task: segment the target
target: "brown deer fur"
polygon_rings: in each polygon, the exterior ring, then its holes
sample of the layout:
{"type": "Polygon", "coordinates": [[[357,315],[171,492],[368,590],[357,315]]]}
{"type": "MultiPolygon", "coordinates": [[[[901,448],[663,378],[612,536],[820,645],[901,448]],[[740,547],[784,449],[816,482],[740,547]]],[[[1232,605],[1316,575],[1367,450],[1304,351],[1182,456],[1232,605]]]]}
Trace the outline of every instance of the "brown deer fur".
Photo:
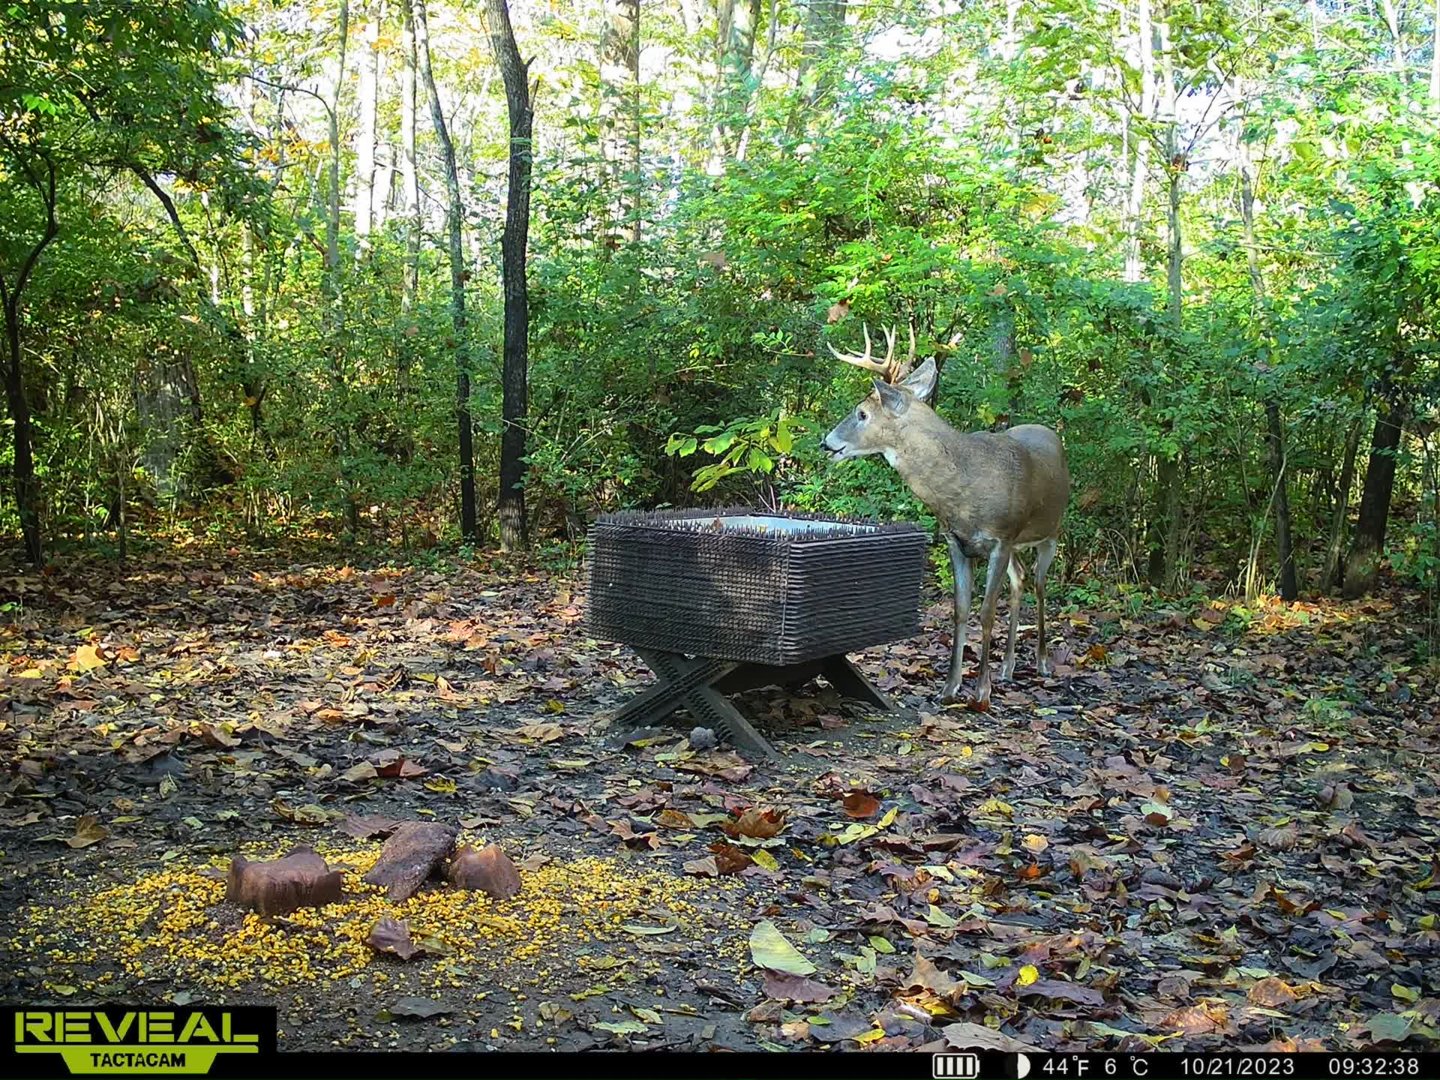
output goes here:
{"type": "Polygon", "coordinates": [[[824,445],[835,461],[881,453],[938,519],[949,546],[955,578],[955,619],[951,666],[941,701],[958,701],[973,586],[973,560],[986,558],[988,570],[980,617],[981,635],[976,705],[988,707],[991,689],[988,655],[1002,574],[1010,578],[1011,596],[1008,640],[1001,678],[1012,676],[1024,573],[1017,553],[1024,548],[1036,548],[1035,581],[1038,614],[1036,663],[1040,675],[1048,675],[1044,581],[1055,552],[1071,483],[1059,435],[1045,426],[1022,425],[997,433],[956,431],[925,404],[935,389],[937,373],[933,358],[901,381],[896,365],[869,361],[868,334],[866,355],[840,358],[883,373],[893,382],[875,378],[873,392],[825,437],[824,445]]]}

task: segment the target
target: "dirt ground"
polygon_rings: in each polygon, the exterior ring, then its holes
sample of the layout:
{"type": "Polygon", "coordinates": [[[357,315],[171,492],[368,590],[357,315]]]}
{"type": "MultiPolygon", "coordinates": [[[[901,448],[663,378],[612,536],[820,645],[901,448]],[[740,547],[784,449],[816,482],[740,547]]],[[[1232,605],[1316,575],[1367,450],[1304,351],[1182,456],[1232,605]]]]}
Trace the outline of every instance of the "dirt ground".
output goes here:
{"type": "Polygon", "coordinates": [[[690,747],[685,726],[626,737],[605,722],[650,676],[630,651],[586,636],[582,578],[481,568],[340,568],[229,552],[122,571],[80,567],[0,579],[0,829],[0,995],[13,1003],[275,1004],[282,1049],[911,1049],[975,1043],[1048,1049],[1419,1048],[1440,1046],[1440,697],[1435,676],[1417,665],[1406,598],[1262,607],[1060,604],[1058,672],[1038,680],[1028,624],[1018,673],[985,714],[935,706],[949,651],[949,607],[936,594],[921,637],[855,658],[900,709],[887,716],[842,701],[820,683],[796,698],[759,690],[742,701],[783,755],[776,763],[690,747]],[[457,824],[466,843],[499,843],[519,867],[523,890],[505,902],[436,882],[398,905],[361,880],[397,819],[457,824]],[[233,855],[272,858],[307,844],[347,875],[342,903],[265,920],[224,903],[223,873],[233,855]],[[406,961],[365,944],[380,918],[403,919],[421,953],[406,961]]]}

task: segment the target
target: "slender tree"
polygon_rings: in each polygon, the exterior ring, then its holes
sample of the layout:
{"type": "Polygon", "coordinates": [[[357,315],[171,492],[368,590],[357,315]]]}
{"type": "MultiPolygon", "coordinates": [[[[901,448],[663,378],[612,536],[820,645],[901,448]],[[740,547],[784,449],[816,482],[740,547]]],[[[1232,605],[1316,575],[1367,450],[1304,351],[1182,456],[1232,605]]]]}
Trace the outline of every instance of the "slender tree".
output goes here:
{"type": "Polygon", "coordinates": [[[504,302],[502,386],[503,431],[501,441],[498,511],[502,549],[517,550],[529,546],[524,486],[528,398],[528,336],[529,306],[526,273],[532,171],[533,89],[528,81],[529,61],[522,60],[510,21],[507,0],[487,0],[487,15],[492,46],[505,88],[509,120],[509,161],[506,214],[502,238],[502,267],[504,302]]]}
{"type": "Polygon", "coordinates": [[[451,283],[451,312],[456,373],[456,410],[460,463],[461,508],[460,518],[461,534],[466,543],[477,543],[470,358],[465,296],[466,269],[462,230],[464,212],[455,152],[434,76],[429,39],[428,16],[425,0],[413,0],[412,11],[418,68],[428,92],[434,130],[441,148],[448,200],[447,225],[451,283]]]}
{"type": "Polygon", "coordinates": [[[375,217],[375,195],[380,22],[383,16],[383,0],[368,0],[360,13],[362,24],[357,62],[357,103],[358,121],[355,139],[355,188],[353,204],[354,229],[356,241],[356,258],[362,259],[369,253],[371,232],[375,217]]]}
{"type": "Polygon", "coordinates": [[[600,49],[602,151],[607,168],[611,194],[611,233],[614,238],[638,242],[641,234],[639,207],[641,130],[639,87],[639,0],[607,0],[600,49]]]}

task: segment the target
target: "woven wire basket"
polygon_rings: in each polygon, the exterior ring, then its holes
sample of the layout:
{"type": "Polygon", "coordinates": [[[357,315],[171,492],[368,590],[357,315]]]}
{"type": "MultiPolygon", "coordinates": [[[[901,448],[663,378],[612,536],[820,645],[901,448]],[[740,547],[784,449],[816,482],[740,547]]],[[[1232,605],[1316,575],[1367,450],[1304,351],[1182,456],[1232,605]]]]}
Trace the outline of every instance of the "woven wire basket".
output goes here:
{"type": "Polygon", "coordinates": [[[590,529],[589,631],[599,638],[642,648],[775,666],[793,665],[911,637],[919,632],[919,611],[928,535],[911,523],[886,524],[737,508],[715,511],[628,512],[601,516],[590,529]]]}

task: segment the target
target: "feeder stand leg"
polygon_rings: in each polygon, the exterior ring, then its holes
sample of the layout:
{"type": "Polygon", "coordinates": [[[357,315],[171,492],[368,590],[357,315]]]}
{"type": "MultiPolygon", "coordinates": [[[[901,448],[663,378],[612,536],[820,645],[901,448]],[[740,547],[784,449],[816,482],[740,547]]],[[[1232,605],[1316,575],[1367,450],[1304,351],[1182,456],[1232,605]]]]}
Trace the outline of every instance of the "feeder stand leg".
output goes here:
{"type": "Polygon", "coordinates": [[[679,654],[648,649],[636,649],[639,654],[656,674],[659,683],[621,709],[615,716],[615,723],[626,726],[648,726],[665,720],[678,708],[686,708],[700,725],[715,728],[735,746],[771,757],[778,757],[773,748],[714,686],[741,666],[737,662],[702,658],[691,659],[679,654]]]}

